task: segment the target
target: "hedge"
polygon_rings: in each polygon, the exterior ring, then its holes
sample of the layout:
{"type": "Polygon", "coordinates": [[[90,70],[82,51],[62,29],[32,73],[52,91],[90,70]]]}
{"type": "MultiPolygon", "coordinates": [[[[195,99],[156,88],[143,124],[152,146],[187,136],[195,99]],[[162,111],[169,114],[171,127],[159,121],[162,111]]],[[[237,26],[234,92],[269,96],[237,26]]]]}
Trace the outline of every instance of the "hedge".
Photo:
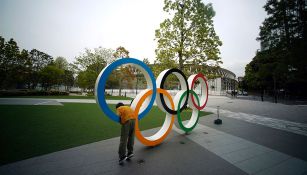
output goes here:
{"type": "Polygon", "coordinates": [[[0,96],[68,96],[69,94],[69,92],[53,91],[43,91],[27,90],[1,90],[0,92],[0,96]]]}

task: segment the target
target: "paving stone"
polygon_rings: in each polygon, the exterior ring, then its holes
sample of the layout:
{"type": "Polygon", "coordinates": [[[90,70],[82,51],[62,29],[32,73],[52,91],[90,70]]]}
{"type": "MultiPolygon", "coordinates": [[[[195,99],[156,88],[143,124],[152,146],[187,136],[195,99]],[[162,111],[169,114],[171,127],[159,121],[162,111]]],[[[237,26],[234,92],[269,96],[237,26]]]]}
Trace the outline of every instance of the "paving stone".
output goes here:
{"type": "MultiPolygon", "coordinates": [[[[244,171],[249,174],[255,174],[255,173],[270,169],[288,159],[294,159],[303,164],[307,165],[305,161],[298,159],[292,157],[283,153],[274,150],[238,137],[225,133],[218,131],[220,133],[219,135],[209,136],[205,135],[202,137],[194,137],[192,134],[184,136],[190,139],[199,144],[205,148],[231,163],[244,171]]],[[[198,124],[196,132],[200,133],[205,132],[209,130],[214,133],[215,129],[198,124]]],[[[288,165],[295,169],[297,165],[300,170],[300,166],[295,164],[291,165],[288,165]]],[[[181,132],[178,128],[174,128],[174,130],[180,133],[181,132]]]]}
{"type": "Polygon", "coordinates": [[[271,150],[259,145],[257,145],[255,146],[248,147],[245,149],[241,149],[237,151],[231,152],[223,155],[223,158],[232,163],[242,162],[243,161],[254,157],[258,155],[266,153],[271,151],[271,150]]]}
{"type": "Polygon", "coordinates": [[[265,169],[270,168],[276,165],[281,162],[291,158],[291,157],[285,154],[279,152],[273,151],[271,152],[270,152],[256,156],[250,159],[245,160],[234,164],[235,165],[241,169],[249,174],[254,174],[265,169]]]}
{"type": "Polygon", "coordinates": [[[307,166],[306,162],[298,159],[293,158],[289,158],[291,159],[286,160],[275,166],[264,170],[256,174],[259,175],[274,175],[278,174],[279,175],[299,175],[305,173],[307,173],[307,166]]]}
{"type": "MultiPolygon", "coordinates": [[[[233,143],[224,145],[224,146],[211,149],[211,151],[217,154],[218,155],[222,155],[240,150],[250,147],[254,145],[253,143],[245,142],[247,143],[243,142],[235,142],[233,143]]],[[[222,157],[224,157],[223,155],[222,157]]]]}

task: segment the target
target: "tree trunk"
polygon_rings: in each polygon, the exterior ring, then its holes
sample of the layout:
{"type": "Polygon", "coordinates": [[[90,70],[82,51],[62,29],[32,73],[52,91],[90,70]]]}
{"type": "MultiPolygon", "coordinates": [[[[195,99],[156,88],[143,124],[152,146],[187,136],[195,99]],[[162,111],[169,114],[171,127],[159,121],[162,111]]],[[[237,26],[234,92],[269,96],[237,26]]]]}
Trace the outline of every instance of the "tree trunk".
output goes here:
{"type": "Polygon", "coordinates": [[[263,102],[264,101],[263,96],[264,98],[264,90],[265,89],[261,88],[261,101],[263,102]]]}
{"type": "Polygon", "coordinates": [[[274,82],[274,102],[277,103],[277,98],[276,85],[276,78],[274,74],[273,78],[274,82]]]}
{"type": "Polygon", "coordinates": [[[289,27],[289,23],[288,25],[289,21],[287,19],[287,12],[286,5],[284,0],[281,1],[282,7],[283,21],[284,25],[285,35],[287,48],[289,51],[290,45],[290,40],[289,27]]]}
{"type": "Polygon", "coordinates": [[[136,75],[136,94],[137,96],[138,84],[138,75],[136,75]]]}
{"type": "Polygon", "coordinates": [[[183,71],[184,65],[183,66],[182,52],[180,52],[182,51],[178,52],[179,60],[179,69],[183,71]]]}
{"type": "Polygon", "coordinates": [[[181,7],[181,18],[182,18],[181,22],[180,37],[180,45],[179,43],[180,50],[178,51],[179,63],[179,68],[182,72],[184,68],[183,52],[184,48],[183,50],[184,40],[184,34],[183,30],[184,26],[184,8],[183,10],[184,6],[182,4],[181,7]]]}

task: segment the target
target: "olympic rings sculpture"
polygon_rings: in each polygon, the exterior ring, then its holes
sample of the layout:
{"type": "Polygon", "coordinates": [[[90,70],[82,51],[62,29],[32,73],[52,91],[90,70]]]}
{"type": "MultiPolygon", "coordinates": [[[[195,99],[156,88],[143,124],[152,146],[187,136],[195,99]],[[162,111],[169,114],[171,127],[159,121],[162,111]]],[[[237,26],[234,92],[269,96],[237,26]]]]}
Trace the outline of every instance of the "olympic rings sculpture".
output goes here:
{"type": "Polygon", "coordinates": [[[121,59],[118,59],[104,68],[100,73],[96,81],[95,90],[96,102],[105,114],[112,120],[119,123],[120,119],[107,105],[104,92],[106,83],[109,76],[116,68],[125,64],[134,66],[143,73],[147,83],[147,89],[144,90],[137,94],[131,105],[131,107],[138,116],[135,126],[135,134],[139,141],[145,145],[150,146],[154,146],[160,144],[167,136],[171,130],[175,119],[175,115],[177,116],[178,122],[181,129],[186,132],[192,131],[198,123],[199,115],[199,111],[205,108],[208,100],[208,86],[206,78],[202,73],[192,75],[187,79],[183,72],[180,70],[175,68],[163,70],[158,76],[156,80],[152,72],[148,66],[140,60],[133,58],[125,58],[121,59]],[[139,122],[150,110],[154,104],[155,101],[159,109],[166,113],[165,121],[159,131],[153,135],[148,137],[143,136],[139,128],[139,122]],[[177,92],[174,98],[164,89],[166,78],[171,74],[175,75],[179,80],[181,90],[177,92]],[[190,119],[187,123],[183,124],[180,113],[188,106],[192,109],[192,115],[190,119]],[[202,88],[201,89],[202,92],[200,98],[198,96],[193,90],[197,80],[198,80],[202,88]]]}

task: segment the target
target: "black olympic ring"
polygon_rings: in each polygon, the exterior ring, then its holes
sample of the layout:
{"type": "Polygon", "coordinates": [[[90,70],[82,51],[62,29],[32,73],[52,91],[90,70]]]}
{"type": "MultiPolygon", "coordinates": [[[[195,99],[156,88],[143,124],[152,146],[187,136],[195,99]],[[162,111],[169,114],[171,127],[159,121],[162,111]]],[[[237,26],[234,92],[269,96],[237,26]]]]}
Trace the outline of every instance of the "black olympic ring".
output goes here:
{"type": "MultiPolygon", "coordinates": [[[[180,76],[182,76],[184,80],[184,82],[186,86],[187,93],[186,97],[189,97],[189,93],[188,88],[189,90],[188,82],[186,77],[182,71],[176,68],[171,68],[173,69],[168,69],[164,75],[161,81],[160,87],[158,88],[164,89],[164,84],[166,80],[167,76],[168,76],[173,73],[175,76],[177,72],[180,76]]],[[[160,95],[161,103],[164,109],[169,113],[175,115],[177,114],[177,110],[173,110],[169,108],[165,101],[163,94],[158,94],[160,95]]],[[[188,102],[188,98],[186,98],[183,106],[179,109],[181,113],[187,106],[188,102]]],[[[183,88],[182,86],[181,88],[183,88]]]]}

